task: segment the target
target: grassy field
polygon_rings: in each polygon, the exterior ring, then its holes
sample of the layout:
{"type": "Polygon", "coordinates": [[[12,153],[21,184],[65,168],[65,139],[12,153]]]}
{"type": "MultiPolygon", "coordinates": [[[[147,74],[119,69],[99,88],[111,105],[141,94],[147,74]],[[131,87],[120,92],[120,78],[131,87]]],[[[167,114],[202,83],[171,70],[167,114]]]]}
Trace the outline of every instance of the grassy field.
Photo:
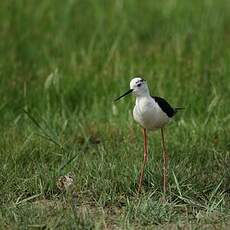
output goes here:
{"type": "Polygon", "coordinates": [[[230,5],[228,0],[191,1],[173,0],[152,1],[126,0],[107,1],[103,0],[68,0],[64,1],[48,0],[26,0],[14,1],[2,0],[0,5],[0,99],[0,225],[2,229],[152,229],[156,228],[175,229],[228,229],[230,225],[230,44],[230,5]],[[177,114],[175,119],[167,128],[166,137],[170,158],[170,186],[166,204],[162,200],[162,156],[159,132],[149,133],[149,160],[145,175],[143,192],[140,197],[136,197],[136,185],[143,154],[143,141],[140,127],[133,121],[132,114],[134,98],[130,96],[115,104],[114,99],[129,88],[129,82],[133,75],[141,75],[148,81],[152,94],[166,98],[172,105],[186,107],[184,111],[177,114]],[[63,192],[58,189],[56,183],[59,177],[69,173],[73,175],[74,183],[69,192],[63,192]]]}

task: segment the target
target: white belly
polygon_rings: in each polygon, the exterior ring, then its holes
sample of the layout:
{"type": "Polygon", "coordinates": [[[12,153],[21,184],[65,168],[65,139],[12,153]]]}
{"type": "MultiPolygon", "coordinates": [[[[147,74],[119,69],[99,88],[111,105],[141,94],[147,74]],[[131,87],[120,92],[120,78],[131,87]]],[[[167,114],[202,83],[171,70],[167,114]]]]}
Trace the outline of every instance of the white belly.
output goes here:
{"type": "Polygon", "coordinates": [[[154,100],[151,100],[143,99],[140,101],[136,101],[136,104],[134,108],[133,113],[134,120],[138,122],[140,125],[148,130],[153,130],[153,131],[163,127],[169,122],[170,118],[165,114],[154,100]]]}

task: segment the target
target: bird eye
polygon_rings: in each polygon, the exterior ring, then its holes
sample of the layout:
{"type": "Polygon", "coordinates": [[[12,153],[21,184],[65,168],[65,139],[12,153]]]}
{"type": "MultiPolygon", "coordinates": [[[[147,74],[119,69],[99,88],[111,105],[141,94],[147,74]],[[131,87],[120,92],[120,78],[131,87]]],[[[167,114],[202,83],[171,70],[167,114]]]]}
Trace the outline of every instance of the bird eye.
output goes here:
{"type": "Polygon", "coordinates": [[[141,83],[137,84],[137,87],[140,87],[141,85],[141,83]]]}

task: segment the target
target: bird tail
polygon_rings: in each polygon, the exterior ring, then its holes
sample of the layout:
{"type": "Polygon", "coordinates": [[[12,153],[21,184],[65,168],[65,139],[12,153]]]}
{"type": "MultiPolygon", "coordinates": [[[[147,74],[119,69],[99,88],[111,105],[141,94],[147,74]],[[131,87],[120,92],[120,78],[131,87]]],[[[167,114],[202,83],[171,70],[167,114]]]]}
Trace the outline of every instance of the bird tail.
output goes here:
{"type": "Polygon", "coordinates": [[[183,107],[177,107],[173,110],[175,110],[175,114],[176,113],[180,110],[186,109],[183,107]]]}

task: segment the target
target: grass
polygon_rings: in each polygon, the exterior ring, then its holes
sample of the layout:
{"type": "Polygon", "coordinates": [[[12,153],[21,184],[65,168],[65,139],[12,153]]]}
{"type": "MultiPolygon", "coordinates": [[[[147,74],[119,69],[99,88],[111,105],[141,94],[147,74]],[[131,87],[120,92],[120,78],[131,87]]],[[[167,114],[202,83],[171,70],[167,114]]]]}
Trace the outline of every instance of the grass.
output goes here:
{"type": "Polygon", "coordinates": [[[0,51],[0,83],[1,87],[0,118],[1,135],[0,144],[0,225],[7,229],[148,229],[158,228],[175,229],[180,228],[205,229],[228,228],[230,224],[229,210],[230,172],[230,145],[229,141],[230,119],[229,99],[230,95],[230,62],[229,35],[230,6],[227,0],[217,1],[146,1],[142,3],[136,0],[118,1],[89,0],[83,1],[36,1],[22,0],[14,2],[2,0],[0,10],[0,51]],[[164,97],[173,105],[186,107],[167,128],[167,144],[170,155],[170,185],[167,203],[162,202],[162,157],[159,132],[149,134],[149,159],[144,181],[144,191],[138,199],[135,195],[137,180],[142,159],[142,138],[140,129],[131,116],[134,99],[128,98],[114,104],[113,99],[128,89],[130,77],[139,74],[148,80],[152,94],[164,97]],[[61,192],[56,185],[58,178],[69,173],[74,174],[74,185],[70,192],[61,192]]]}

